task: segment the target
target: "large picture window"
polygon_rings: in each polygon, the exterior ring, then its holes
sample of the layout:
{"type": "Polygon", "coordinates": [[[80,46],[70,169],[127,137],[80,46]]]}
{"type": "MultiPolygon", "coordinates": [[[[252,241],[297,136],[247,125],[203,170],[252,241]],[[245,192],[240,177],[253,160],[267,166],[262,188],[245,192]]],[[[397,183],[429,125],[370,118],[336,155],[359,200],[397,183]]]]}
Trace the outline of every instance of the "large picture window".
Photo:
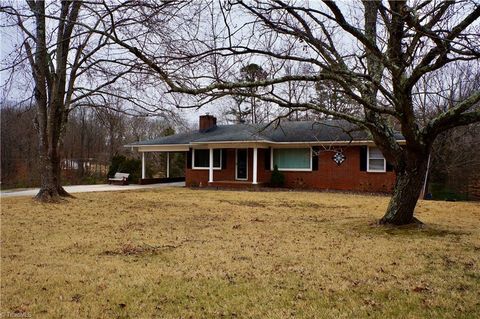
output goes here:
{"type": "Polygon", "coordinates": [[[272,169],[276,164],[279,170],[294,170],[303,171],[301,170],[310,171],[311,169],[311,162],[312,158],[311,153],[311,148],[287,148],[283,149],[274,149],[273,152],[272,165],[272,169]]]}
{"type": "Polygon", "coordinates": [[[367,171],[370,172],[386,172],[386,161],[382,153],[378,148],[374,147],[370,147],[368,148],[367,165],[367,171]]]}
{"type": "MultiPolygon", "coordinates": [[[[209,167],[209,149],[194,149],[193,152],[193,168],[196,169],[208,169],[209,167]]],[[[216,169],[221,169],[221,149],[214,149],[213,152],[213,168],[216,169]]]]}

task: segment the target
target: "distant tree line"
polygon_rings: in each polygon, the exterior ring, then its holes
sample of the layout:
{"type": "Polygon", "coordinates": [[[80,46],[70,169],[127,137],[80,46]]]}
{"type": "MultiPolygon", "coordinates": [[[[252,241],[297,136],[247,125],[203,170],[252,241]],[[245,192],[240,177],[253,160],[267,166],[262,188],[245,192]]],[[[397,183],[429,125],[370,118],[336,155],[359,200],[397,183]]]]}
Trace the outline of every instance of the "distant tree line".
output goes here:
{"type": "MultiPolygon", "coordinates": [[[[133,116],[105,108],[78,108],[71,113],[65,129],[60,156],[61,162],[62,176],[67,184],[90,183],[105,183],[111,160],[116,156],[124,156],[128,158],[140,160],[139,154],[123,146],[129,143],[175,133],[173,126],[164,119],[133,116]]],[[[29,105],[11,105],[2,105],[0,110],[1,124],[1,184],[2,188],[39,186],[41,165],[38,160],[38,143],[37,134],[34,126],[35,114],[35,108],[29,105]]],[[[147,154],[148,173],[152,176],[164,177],[166,166],[166,154],[147,154]]],[[[171,176],[181,176],[183,172],[183,161],[182,156],[171,154],[171,176]]]]}

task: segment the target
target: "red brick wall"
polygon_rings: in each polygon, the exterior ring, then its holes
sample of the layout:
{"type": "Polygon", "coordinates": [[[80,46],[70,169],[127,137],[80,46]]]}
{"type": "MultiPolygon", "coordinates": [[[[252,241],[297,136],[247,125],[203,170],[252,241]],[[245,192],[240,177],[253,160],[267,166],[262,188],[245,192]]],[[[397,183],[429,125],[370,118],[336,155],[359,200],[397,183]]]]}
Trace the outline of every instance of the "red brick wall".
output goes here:
{"type": "MultiPolygon", "coordinates": [[[[347,190],[371,192],[390,192],[394,186],[395,176],[394,172],[378,173],[371,173],[364,171],[360,171],[360,147],[353,146],[344,149],[344,153],[346,160],[339,166],[332,160],[333,152],[321,152],[319,156],[319,168],[317,171],[301,172],[282,171],[285,177],[285,186],[291,188],[307,188],[341,190],[347,190]]],[[[235,181],[235,149],[227,149],[227,168],[220,170],[214,170],[214,181],[235,181]]],[[[186,182],[187,186],[208,186],[208,170],[200,170],[186,169],[186,182]]],[[[265,169],[265,149],[258,149],[258,182],[269,183],[271,171],[265,169]]],[[[248,181],[252,181],[253,149],[248,149],[248,181]]]]}
{"type": "MultiPolygon", "coordinates": [[[[214,181],[235,181],[235,149],[227,149],[227,168],[220,170],[214,170],[214,181]]],[[[208,186],[208,169],[191,169],[185,168],[186,186],[208,186]]],[[[248,162],[249,177],[251,181],[250,171],[251,173],[251,166],[250,159],[251,153],[249,149],[249,164],[248,162]]]]}

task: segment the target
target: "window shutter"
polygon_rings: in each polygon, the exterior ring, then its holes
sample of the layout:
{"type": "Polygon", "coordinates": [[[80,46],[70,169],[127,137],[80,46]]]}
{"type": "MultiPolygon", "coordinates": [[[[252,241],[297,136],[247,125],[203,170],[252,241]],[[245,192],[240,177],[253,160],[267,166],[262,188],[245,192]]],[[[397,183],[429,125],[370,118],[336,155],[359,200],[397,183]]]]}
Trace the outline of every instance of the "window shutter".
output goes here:
{"type": "Polygon", "coordinates": [[[393,165],[389,164],[391,163],[386,162],[386,171],[393,171],[393,165]]]}
{"type": "Polygon", "coordinates": [[[367,169],[367,146],[361,146],[360,149],[360,171],[366,171],[367,169]]]}
{"type": "Polygon", "coordinates": [[[315,146],[316,147],[312,147],[312,170],[314,171],[318,171],[319,167],[319,147],[315,146]]]}
{"type": "Polygon", "coordinates": [[[264,166],[265,170],[269,170],[272,168],[270,167],[271,161],[271,155],[272,149],[270,148],[264,150],[265,157],[264,158],[264,166]]]}
{"type": "Polygon", "coordinates": [[[227,167],[227,149],[222,149],[222,155],[221,153],[222,158],[221,169],[226,169],[227,167]]]}
{"type": "Polygon", "coordinates": [[[186,159],[187,161],[187,169],[191,169],[192,167],[192,150],[191,147],[187,153],[186,159]]]}

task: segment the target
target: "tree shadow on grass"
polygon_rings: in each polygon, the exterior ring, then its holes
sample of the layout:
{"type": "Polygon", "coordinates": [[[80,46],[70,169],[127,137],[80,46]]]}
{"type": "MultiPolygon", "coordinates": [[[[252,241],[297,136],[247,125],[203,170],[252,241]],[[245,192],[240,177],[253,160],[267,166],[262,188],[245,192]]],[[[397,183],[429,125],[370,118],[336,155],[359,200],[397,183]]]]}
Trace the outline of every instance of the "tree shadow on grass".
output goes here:
{"type": "Polygon", "coordinates": [[[380,225],[377,220],[365,223],[365,220],[358,221],[358,220],[345,224],[346,228],[350,225],[352,230],[360,234],[379,235],[383,235],[414,238],[423,238],[446,237],[451,236],[455,237],[469,235],[470,233],[466,231],[458,229],[445,227],[444,225],[434,224],[412,224],[400,226],[380,225]]]}
{"type": "Polygon", "coordinates": [[[467,235],[470,233],[458,229],[448,228],[444,226],[436,224],[412,224],[410,225],[399,226],[371,225],[370,227],[389,235],[414,237],[423,238],[436,237],[459,236],[467,235]]]}

